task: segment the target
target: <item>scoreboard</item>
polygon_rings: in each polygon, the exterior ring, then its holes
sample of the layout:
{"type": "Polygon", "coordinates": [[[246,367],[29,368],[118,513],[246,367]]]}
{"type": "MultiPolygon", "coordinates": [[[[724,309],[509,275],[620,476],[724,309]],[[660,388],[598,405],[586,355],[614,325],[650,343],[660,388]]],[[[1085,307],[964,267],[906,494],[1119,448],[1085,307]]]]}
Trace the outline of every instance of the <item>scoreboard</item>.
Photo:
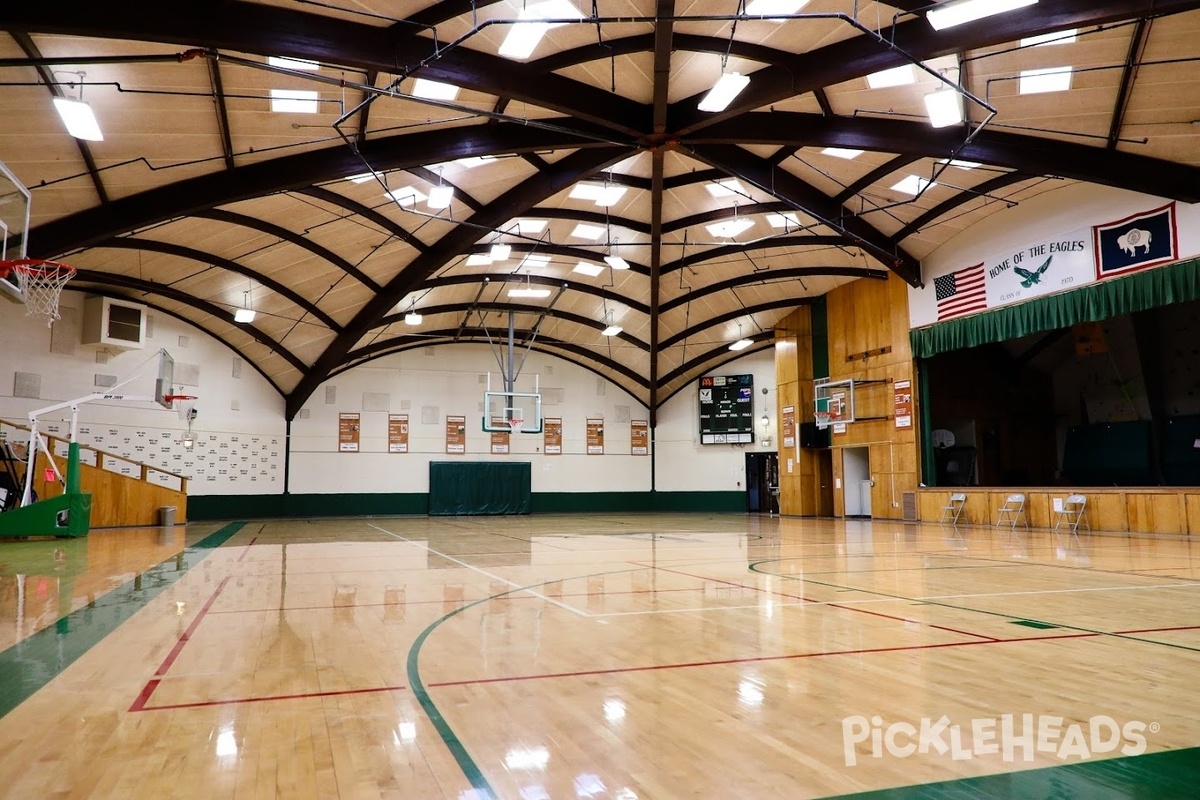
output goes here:
{"type": "Polygon", "coordinates": [[[701,444],[726,444],[749,443],[754,442],[753,417],[753,375],[733,375],[729,376],[703,376],[699,382],[699,428],[701,444]]]}

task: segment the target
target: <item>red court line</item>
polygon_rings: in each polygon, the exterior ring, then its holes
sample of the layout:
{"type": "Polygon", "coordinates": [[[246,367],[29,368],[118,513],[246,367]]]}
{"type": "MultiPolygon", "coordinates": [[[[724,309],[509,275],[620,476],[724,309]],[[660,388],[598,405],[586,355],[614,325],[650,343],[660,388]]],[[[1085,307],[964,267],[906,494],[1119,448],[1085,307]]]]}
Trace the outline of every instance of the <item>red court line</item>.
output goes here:
{"type": "MultiPolygon", "coordinates": [[[[825,606],[907,623],[914,623],[935,629],[989,641],[1002,641],[993,637],[928,623],[841,604],[824,602],[798,595],[778,591],[773,593],[779,596],[825,606]]],[[[740,588],[763,593],[767,593],[765,589],[720,579],[696,575],[664,567],[649,567],[662,571],[681,575],[699,580],[712,581],[740,588]]],[[[637,562],[629,562],[641,566],[648,566],[637,562]]]]}
{"type": "Polygon", "coordinates": [[[141,710],[154,692],[163,677],[177,658],[206,614],[231,578],[225,577],[218,585],[211,596],[201,608],[187,629],[181,635],[175,645],[159,667],[153,679],[146,684],[130,708],[130,712],[141,710]]]}
{"type": "Polygon", "coordinates": [[[1122,635],[1148,633],[1169,632],[1195,630],[1200,629],[1200,625],[1195,626],[1181,626],[1143,629],[1123,631],[1116,631],[1113,635],[1122,635]]]}
{"type": "Polygon", "coordinates": [[[244,547],[243,551],[236,561],[240,563],[244,558],[249,551],[250,547],[257,541],[257,535],[250,540],[250,542],[244,547]]]}
{"type": "Polygon", "coordinates": [[[1067,639],[1099,637],[1106,634],[1096,633],[1077,633],[1036,637],[1026,637],[1002,640],[998,639],[902,646],[805,653],[776,656],[764,656],[631,667],[622,667],[571,672],[475,679],[427,683],[428,688],[514,682],[558,678],[567,678],[676,669],[792,660],[838,656],[906,652],[970,646],[1036,642],[1067,639]]]}
{"type": "MultiPolygon", "coordinates": [[[[238,704],[285,700],[304,699],[397,691],[406,690],[406,686],[386,686],[381,687],[280,695],[208,701],[200,701],[188,703],[168,704],[147,707],[143,701],[141,705],[135,708],[131,708],[130,711],[156,711],[238,704]]],[[[151,681],[157,688],[158,680],[151,681]]],[[[146,696],[148,700],[151,690],[146,696]]]]}

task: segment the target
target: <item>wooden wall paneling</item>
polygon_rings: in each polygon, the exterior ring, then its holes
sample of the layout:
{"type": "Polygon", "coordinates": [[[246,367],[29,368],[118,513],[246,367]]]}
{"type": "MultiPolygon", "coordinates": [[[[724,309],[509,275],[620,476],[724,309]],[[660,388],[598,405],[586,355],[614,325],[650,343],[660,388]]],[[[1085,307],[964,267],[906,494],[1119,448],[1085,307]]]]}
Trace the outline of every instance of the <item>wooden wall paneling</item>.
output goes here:
{"type": "Polygon", "coordinates": [[[1185,493],[1184,497],[1185,513],[1185,517],[1187,525],[1187,532],[1191,535],[1200,535],[1200,494],[1194,493],[1185,493]]]}

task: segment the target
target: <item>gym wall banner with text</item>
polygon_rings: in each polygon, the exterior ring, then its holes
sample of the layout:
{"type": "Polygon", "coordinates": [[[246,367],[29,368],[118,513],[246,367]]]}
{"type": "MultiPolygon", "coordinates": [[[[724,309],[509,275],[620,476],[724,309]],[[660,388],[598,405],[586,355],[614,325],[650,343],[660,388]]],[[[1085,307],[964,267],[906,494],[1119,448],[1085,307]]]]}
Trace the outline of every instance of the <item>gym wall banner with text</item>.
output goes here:
{"type": "Polygon", "coordinates": [[[1038,297],[1079,287],[1139,270],[1171,263],[1180,259],[1175,203],[1165,205],[1042,240],[1027,243],[972,264],[955,265],[938,275],[926,275],[924,288],[909,287],[910,326],[917,328],[1026,301],[1038,297]]]}

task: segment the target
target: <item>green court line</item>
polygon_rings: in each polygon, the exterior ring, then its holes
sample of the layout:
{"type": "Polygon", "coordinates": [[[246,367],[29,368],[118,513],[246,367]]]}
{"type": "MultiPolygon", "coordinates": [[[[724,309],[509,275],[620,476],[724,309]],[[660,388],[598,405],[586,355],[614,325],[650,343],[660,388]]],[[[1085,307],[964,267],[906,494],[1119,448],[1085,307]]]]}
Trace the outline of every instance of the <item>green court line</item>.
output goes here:
{"type": "Polygon", "coordinates": [[[1024,623],[1038,623],[1039,625],[1070,630],[1173,648],[1193,652],[1200,652],[1200,648],[1176,643],[1149,639],[1136,636],[1041,620],[1029,620],[1015,615],[943,602],[933,599],[916,598],[868,589],[825,582],[759,569],[759,565],[794,559],[770,559],[754,562],[748,565],[748,569],[759,574],[848,591],[854,591],[924,605],[938,606],[955,610],[999,617],[1009,620],[1020,620],[1024,623]]]}
{"type": "Polygon", "coordinates": [[[193,567],[240,530],[247,523],[234,521],[102,596],[86,606],[60,618],[55,625],[45,627],[0,653],[0,718],[6,715],[48,683],[156,597],[180,579],[193,567]]]}

